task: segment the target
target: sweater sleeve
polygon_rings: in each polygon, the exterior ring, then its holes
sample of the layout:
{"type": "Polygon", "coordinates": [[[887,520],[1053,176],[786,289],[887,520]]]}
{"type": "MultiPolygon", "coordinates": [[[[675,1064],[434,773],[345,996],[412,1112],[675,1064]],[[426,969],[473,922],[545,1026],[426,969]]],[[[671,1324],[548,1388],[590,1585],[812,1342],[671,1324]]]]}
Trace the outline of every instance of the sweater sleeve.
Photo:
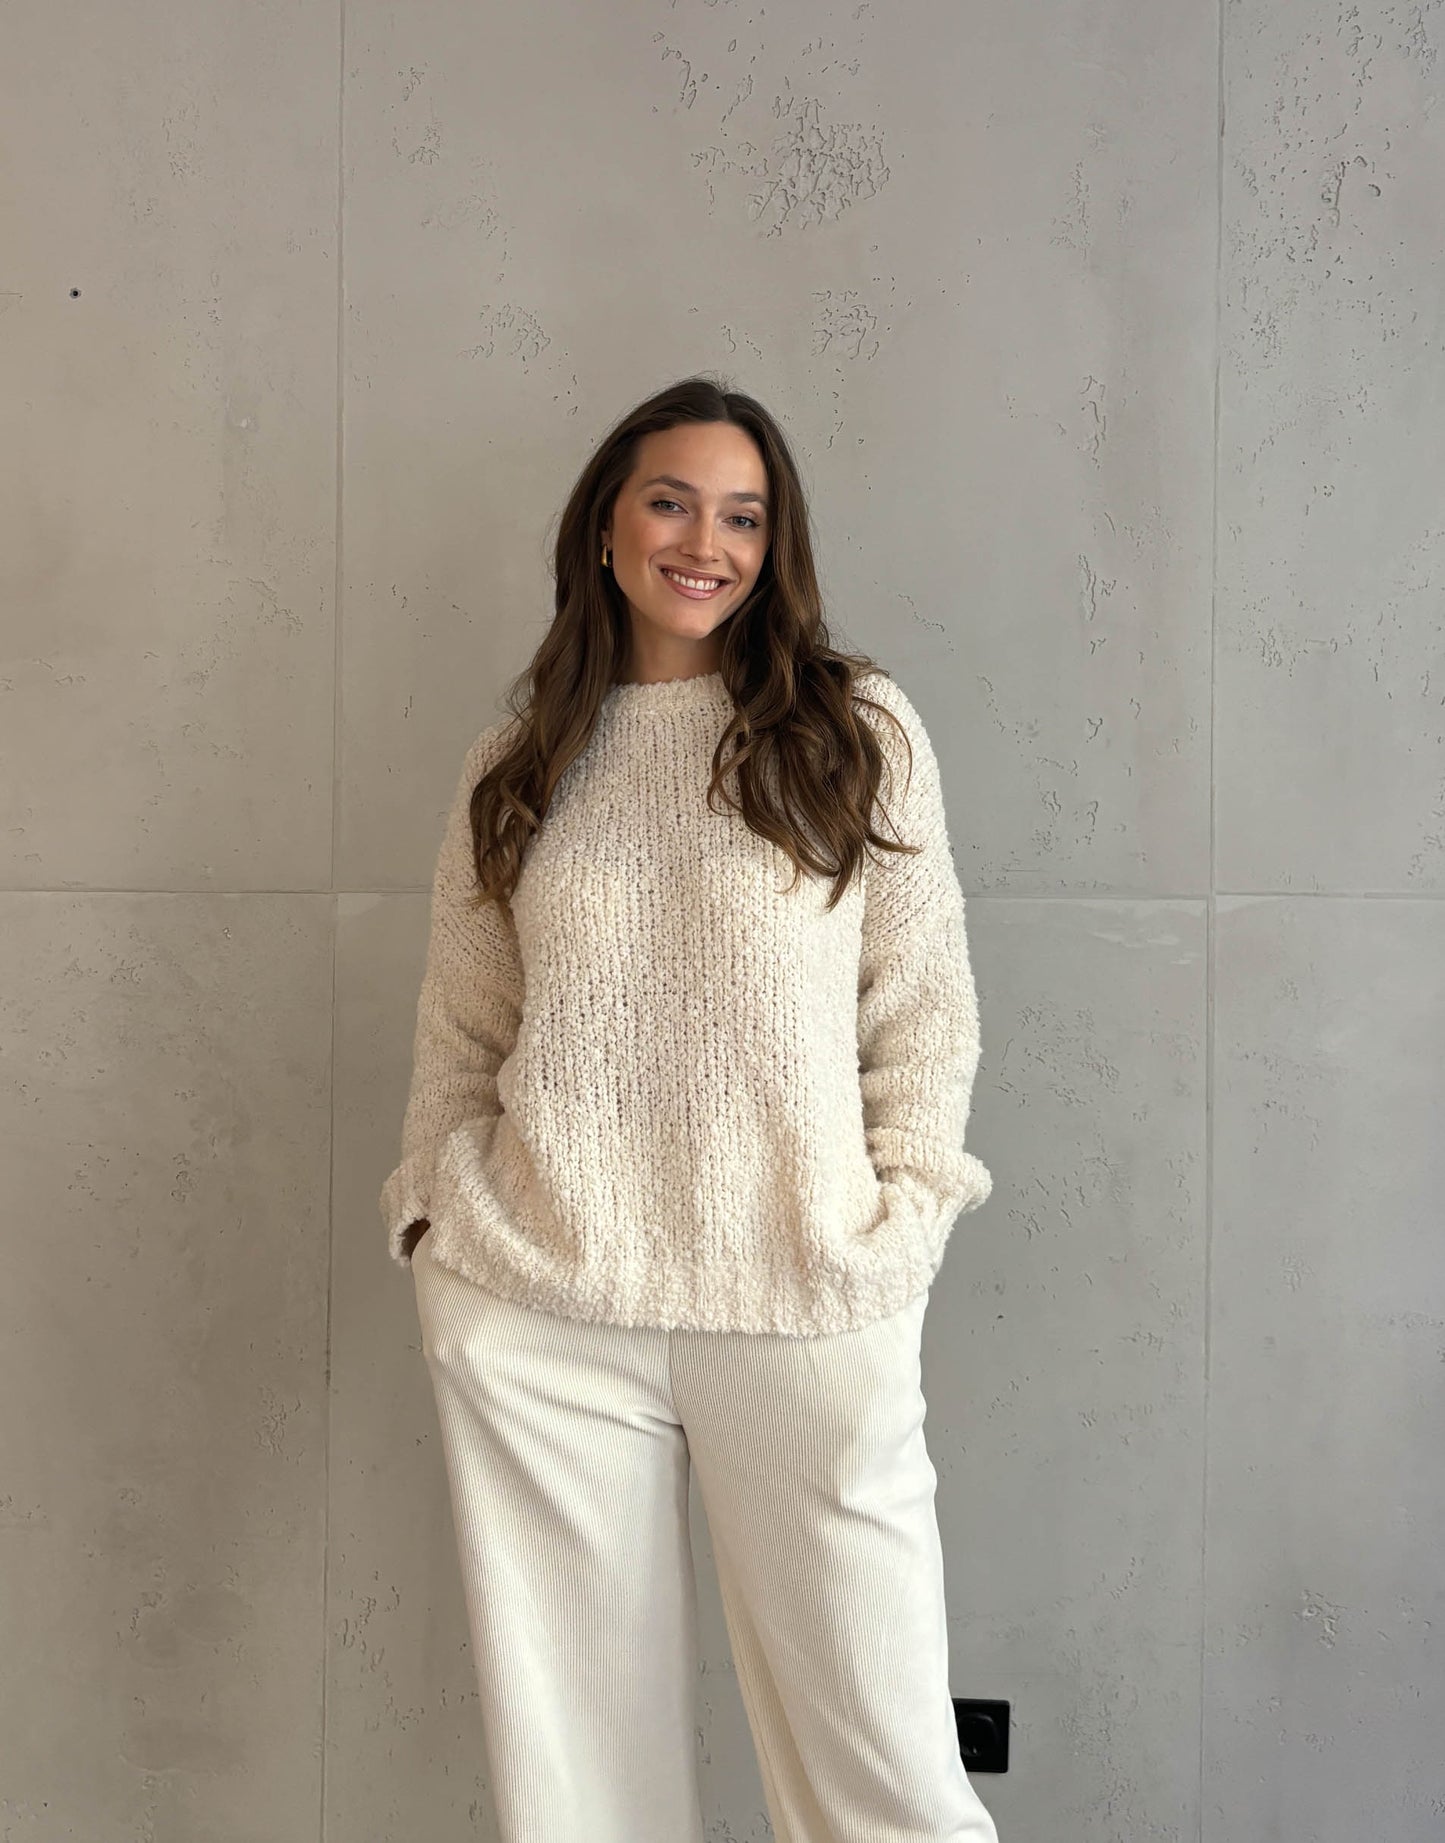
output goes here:
{"type": "Polygon", "coordinates": [[[430,1213],[430,1189],[436,1157],[449,1134],[468,1120],[501,1114],[497,1074],[516,1042],[521,1016],[524,977],[510,908],[467,904],[476,886],[470,823],[471,789],[500,753],[512,719],[487,728],[469,748],[446,820],[433,881],[428,949],[416,1013],[411,1083],[401,1134],[401,1159],[384,1184],[379,1201],[391,1256],[400,1266],[411,1266],[405,1231],[430,1213]]]}
{"type": "Polygon", "coordinates": [[[889,818],[875,821],[883,835],[924,847],[918,854],[872,853],[866,871],[858,993],[859,1075],[868,1153],[881,1182],[902,1192],[940,1241],[959,1214],[981,1205],[993,1186],[988,1168],[963,1148],[980,1048],[978,1008],[965,927],[965,901],[952,858],[936,756],[919,715],[895,681],[870,675],[859,688],[899,716],[912,745],[911,777],[908,750],[893,723],[865,708],[886,757],[880,794],[889,818]]]}

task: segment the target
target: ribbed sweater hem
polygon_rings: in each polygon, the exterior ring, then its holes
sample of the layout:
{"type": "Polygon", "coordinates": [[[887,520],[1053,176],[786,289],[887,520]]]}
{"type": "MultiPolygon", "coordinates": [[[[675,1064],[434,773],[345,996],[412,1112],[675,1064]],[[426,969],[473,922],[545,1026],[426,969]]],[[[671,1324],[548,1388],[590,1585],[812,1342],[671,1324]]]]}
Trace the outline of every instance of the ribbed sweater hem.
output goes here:
{"type": "Polygon", "coordinates": [[[901,1262],[896,1247],[885,1272],[808,1272],[789,1262],[761,1265],[755,1253],[732,1263],[712,1255],[705,1263],[638,1264],[625,1258],[596,1258],[573,1267],[527,1269],[508,1259],[508,1248],[444,1216],[428,1232],[427,1257],[476,1285],[516,1303],[574,1319],[633,1327],[734,1331],[807,1337],[851,1331],[897,1312],[930,1287],[944,1256],[947,1236],[934,1243],[919,1239],[901,1262]]]}

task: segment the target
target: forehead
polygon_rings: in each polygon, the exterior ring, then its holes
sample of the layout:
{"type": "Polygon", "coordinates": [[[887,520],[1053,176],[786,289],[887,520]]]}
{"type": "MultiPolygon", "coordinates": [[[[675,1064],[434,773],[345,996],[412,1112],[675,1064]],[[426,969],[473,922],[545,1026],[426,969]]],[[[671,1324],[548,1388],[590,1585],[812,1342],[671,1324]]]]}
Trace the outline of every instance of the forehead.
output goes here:
{"type": "Polygon", "coordinates": [[[746,430],[729,423],[683,424],[671,429],[652,432],[639,443],[632,477],[641,483],[662,472],[687,481],[701,491],[721,496],[738,491],[767,494],[767,472],[760,450],[746,430]]]}

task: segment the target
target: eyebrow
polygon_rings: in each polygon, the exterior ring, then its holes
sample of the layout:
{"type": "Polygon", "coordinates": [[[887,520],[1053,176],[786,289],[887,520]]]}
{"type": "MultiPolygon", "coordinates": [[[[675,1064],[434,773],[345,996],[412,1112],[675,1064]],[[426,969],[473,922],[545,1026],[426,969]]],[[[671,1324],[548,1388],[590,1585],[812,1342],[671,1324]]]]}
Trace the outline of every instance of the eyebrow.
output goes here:
{"type": "MultiPolygon", "coordinates": [[[[696,494],[700,489],[677,477],[666,475],[659,475],[643,483],[642,490],[660,483],[685,492],[696,494]]],[[[749,502],[758,504],[766,510],[767,500],[757,493],[738,491],[723,496],[735,502],[749,502]]]]}

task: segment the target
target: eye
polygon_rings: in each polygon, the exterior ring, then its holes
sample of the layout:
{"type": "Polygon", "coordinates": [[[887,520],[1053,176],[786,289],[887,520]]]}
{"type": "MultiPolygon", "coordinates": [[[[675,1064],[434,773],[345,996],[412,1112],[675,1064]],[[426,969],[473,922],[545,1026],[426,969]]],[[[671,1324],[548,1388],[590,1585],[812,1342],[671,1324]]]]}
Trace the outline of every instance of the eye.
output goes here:
{"type": "MultiPolygon", "coordinates": [[[[678,509],[682,509],[677,501],[666,498],[657,498],[648,503],[651,509],[666,506],[678,506],[678,509]]],[[[759,528],[759,521],[746,514],[733,515],[743,520],[748,528],[753,529],[759,528]]]]}

